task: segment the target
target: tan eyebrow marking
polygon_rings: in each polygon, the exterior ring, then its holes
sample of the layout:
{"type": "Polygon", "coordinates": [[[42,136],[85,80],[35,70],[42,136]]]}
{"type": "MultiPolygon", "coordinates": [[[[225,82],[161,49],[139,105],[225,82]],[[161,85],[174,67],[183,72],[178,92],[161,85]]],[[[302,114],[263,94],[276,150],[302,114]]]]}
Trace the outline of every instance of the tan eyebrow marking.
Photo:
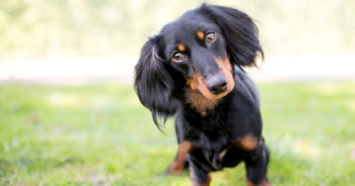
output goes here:
{"type": "Polygon", "coordinates": [[[178,49],[183,52],[185,51],[185,46],[181,43],[178,45],[178,49]]]}
{"type": "Polygon", "coordinates": [[[204,33],[202,31],[198,31],[197,33],[197,37],[201,40],[205,39],[204,38],[204,33]]]}

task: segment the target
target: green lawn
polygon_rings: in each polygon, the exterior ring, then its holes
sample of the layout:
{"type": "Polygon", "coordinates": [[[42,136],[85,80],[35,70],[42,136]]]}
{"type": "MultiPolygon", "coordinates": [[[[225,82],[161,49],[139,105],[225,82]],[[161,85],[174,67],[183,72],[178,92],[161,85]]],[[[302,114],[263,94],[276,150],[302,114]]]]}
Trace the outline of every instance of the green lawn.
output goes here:
{"type": "MultiPolygon", "coordinates": [[[[172,121],[168,122],[165,130],[168,135],[163,135],[154,125],[149,111],[140,104],[133,89],[133,85],[102,84],[78,87],[66,86],[16,85],[0,85],[0,185],[120,185],[129,186],[133,185],[170,186],[190,185],[188,174],[182,177],[161,175],[173,158],[176,148],[172,121]]],[[[325,82],[321,83],[299,83],[259,84],[262,100],[262,112],[264,123],[264,135],[271,154],[271,161],[269,165],[268,177],[274,185],[338,185],[342,186],[355,185],[355,83],[325,82]]],[[[244,164],[234,168],[211,174],[213,178],[212,185],[244,185],[243,178],[245,177],[244,164]]]]}

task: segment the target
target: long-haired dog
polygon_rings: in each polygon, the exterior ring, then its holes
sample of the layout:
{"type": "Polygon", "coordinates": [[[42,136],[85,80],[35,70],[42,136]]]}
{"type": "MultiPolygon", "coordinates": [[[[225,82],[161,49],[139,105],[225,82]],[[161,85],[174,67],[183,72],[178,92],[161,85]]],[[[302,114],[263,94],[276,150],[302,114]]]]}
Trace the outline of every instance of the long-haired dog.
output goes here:
{"type": "Polygon", "coordinates": [[[247,175],[245,179],[247,185],[270,185],[266,176],[266,169],[269,155],[262,137],[262,120],[259,107],[259,96],[255,85],[249,77],[243,72],[243,67],[255,66],[257,56],[263,57],[263,52],[259,43],[257,27],[249,16],[237,9],[204,4],[196,9],[188,11],[174,21],[165,25],[157,35],[150,38],[143,46],[140,58],[135,68],[135,87],[141,103],[152,112],[153,119],[158,128],[171,116],[175,116],[175,126],[178,144],[178,150],[175,160],[167,169],[168,173],[181,173],[188,164],[192,173],[193,185],[209,185],[211,178],[209,172],[221,170],[225,167],[233,167],[242,161],[245,161],[247,175]]]}

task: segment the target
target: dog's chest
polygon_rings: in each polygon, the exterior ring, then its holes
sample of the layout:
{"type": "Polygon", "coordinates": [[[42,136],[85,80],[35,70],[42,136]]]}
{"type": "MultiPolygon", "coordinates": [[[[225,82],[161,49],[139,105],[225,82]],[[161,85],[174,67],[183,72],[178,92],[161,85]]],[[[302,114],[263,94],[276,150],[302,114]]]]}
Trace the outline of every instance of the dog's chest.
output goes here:
{"type": "Polygon", "coordinates": [[[215,140],[208,139],[206,136],[202,136],[202,137],[204,142],[199,144],[202,146],[196,148],[191,154],[192,156],[206,166],[207,168],[208,169],[212,171],[219,170],[223,169],[223,167],[230,167],[234,166],[240,162],[243,156],[243,151],[236,147],[232,141],[231,143],[232,140],[225,137],[220,137],[219,139],[215,140]]]}
{"type": "Polygon", "coordinates": [[[212,113],[203,117],[197,116],[199,115],[185,114],[178,123],[183,124],[182,131],[183,137],[180,139],[191,142],[195,148],[190,153],[192,159],[205,167],[205,169],[212,171],[224,169],[222,167],[231,167],[237,165],[242,159],[244,155],[244,151],[235,143],[240,139],[247,134],[244,125],[243,118],[239,116],[240,112],[238,112],[239,109],[232,105],[227,104],[233,102],[230,98],[227,103],[222,104],[212,113]]]}

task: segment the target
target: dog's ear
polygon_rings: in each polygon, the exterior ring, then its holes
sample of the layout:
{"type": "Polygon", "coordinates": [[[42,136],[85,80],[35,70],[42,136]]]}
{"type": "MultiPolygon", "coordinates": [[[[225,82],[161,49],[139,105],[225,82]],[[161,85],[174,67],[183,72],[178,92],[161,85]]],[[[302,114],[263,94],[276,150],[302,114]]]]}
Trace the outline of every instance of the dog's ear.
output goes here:
{"type": "Polygon", "coordinates": [[[219,25],[222,30],[226,40],[227,44],[227,51],[230,56],[230,61],[235,64],[239,66],[256,66],[255,59],[259,52],[260,57],[264,58],[262,47],[260,46],[258,38],[258,30],[256,26],[248,15],[238,10],[231,8],[219,6],[203,4],[200,8],[201,13],[208,16],[208,18],[214,22],[219,25]]]}
{"type": "Polygon", "coordinates": [[[161,125],[158,121],[158,117],[163,117],[164,121],[162,124],[164,124],[168,117],[173,116],[177,110],[181,106],[179,101],[175,90],[176,90],[174,81],[172,77],[169,72],[169,67],[166,61],[163,57],[162,46],[160,43],[162,42],[162,38],[160,36],[156,36],[149,39],[144,45],[141,51],[140,59],[135,67],[135,88],[138,95],[140,101],[145,107],[149,108],[152,113],[153,119],[158,128],[161,130],[161,125]]]}

